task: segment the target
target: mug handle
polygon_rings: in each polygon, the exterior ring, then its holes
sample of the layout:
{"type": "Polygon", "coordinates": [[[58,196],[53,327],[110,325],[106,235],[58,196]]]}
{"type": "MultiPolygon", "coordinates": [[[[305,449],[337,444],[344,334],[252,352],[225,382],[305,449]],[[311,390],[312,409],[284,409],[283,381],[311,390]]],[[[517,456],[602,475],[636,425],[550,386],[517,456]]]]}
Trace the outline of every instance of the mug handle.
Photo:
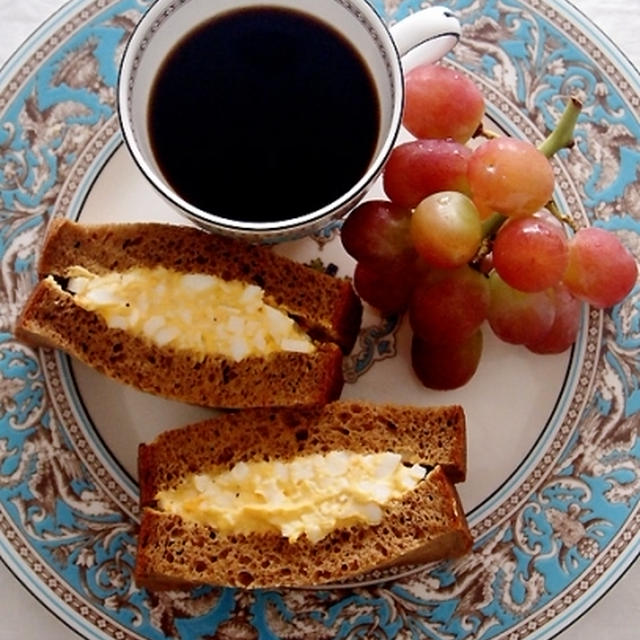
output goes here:
{"type": "Polygon", "coordinates": [[[440,6],[432,6],[409,15],[390,27],[391,34],[401,57],[405,56],[414,49],[421,47],[419,51],[421,62],[426,63],[436,62],[450,51],[460,38],[461,34],[461,26],[456,16],[450,9],[440,6]]]}

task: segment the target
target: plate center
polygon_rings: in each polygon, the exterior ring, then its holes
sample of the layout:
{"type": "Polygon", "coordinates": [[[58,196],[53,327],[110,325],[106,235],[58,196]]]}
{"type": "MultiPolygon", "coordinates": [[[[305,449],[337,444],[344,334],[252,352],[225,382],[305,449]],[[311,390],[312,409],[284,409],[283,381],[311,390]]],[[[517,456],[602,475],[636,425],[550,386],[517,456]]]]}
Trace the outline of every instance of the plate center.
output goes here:
{"type": "MultiPolygon", "coordinates": [[[[378,360],[352,384],[345,384],[344,398],[421,405],[462,404],[467,416],[468,448],[468,481],[459,487],[465,509],[477,519],[483,515],[479,505],[489,505],[491,496],[495,497],[522,474],[554,429],[563,411],[564,390],[572,368],[570,352],[556,356],[537,356],[520,347],[503,343],[493,337],[488,327],[484,328],[485,346],[479,370],[470,383],[461,389],[448,392],[436,392],[424,389],[412,373],[409,364],[410,333],[405,320],[399,329],[387,337],[396,356],[378,360]]],[[[214,411],[170,401],[140,392],[110,380],[74,360],[72,367],[81,402],[99,437],[129,474],[135,479],[138,442],[151,440],[160,431],[213,415],[214,411]]],[[[79,220],[84,223],[97,223],[151,220],[184,223],[183,219],[153,189],[141,175],[123,145],[117,148],[94,178],[79,212],[79,220]]],[[[336,239],[324,245],[308,240],[279,246],[278,250],[303,261],[318,257],[325,262],[336,262],[340,275],[351,275],[353,266],[336,239]]],[[[382,322],[374,311],[366,311],[364,325],[382,322]]],[[[374,190],[372,198],[381,195],[374,190]]]]}

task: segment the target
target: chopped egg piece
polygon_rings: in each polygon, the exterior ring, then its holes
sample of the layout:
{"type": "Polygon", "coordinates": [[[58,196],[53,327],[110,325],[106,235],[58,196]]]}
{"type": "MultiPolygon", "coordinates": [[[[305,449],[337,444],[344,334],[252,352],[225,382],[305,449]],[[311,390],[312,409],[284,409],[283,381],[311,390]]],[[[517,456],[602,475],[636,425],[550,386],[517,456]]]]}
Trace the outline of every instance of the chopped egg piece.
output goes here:
{"type": "Polygon", "coordinates": [[[102,316],[109,327],[126,330],[136,335],[146,337],[157,345],[189,350],[201,354],[220,354],[237,361],[253,355],[264,356],[277,351],[312,353],[315,347],[310,337],[284,312],[264,303],[264,291],[258,286],[237,281],[226,281],[216,276],[204,274],[183,274],[160,267],[131,269],[127,271],[96,275],[81,267],[72,267],[69,271],[67,289],[72,293],[77,304],[102,316]]]}
{"type": "Polygon", "coordinates": [[[389,452],[370,454],[361,454],[345,451],[335,451],[325,455],[319,454],[298,457],[288,461],[261,461],[239,462],[226,472],[191,474],[176,488],[159,492],[156,498],[160,509],[212,527],[224,534],[277,532],[293,541],[304,533],[312,543],[318,542],[334,529],[359,523],[378,524],[383,516],[382,508],[391,501],[413,490],[427,471],[420,465],[404,466],[401,455],[389,452]]]}

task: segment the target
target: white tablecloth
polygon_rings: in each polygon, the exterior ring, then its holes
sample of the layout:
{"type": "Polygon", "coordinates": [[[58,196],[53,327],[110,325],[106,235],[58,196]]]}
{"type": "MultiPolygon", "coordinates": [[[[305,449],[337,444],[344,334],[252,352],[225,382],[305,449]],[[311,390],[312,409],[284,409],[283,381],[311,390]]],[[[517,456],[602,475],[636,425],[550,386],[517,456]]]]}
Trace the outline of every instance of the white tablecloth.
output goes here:
{"type": "MultiPolygon", "coordinates": [[[[589,611],[559,636],[559,640],[640,640],[640,563],[636,563],[623,578],[589,611]]],[[[72,640],[80,638],[42,606],[12,575],[0,562],[0,640],[72,640]]],[[[574,4],[596,23],[640,69],[640,0],[575,0],[574,4]]],[[[59,0],[0,0],[0,63],[4,62],[32,31],[63,3],[59,0]]]]}

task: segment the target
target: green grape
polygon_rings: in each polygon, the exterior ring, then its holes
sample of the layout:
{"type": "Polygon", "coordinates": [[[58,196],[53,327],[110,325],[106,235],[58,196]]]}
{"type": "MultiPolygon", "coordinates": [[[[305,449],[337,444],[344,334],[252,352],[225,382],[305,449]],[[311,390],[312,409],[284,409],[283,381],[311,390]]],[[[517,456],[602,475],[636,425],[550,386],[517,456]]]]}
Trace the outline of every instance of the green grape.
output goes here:
{"type": "Polygon", "coordinates": [[[482,239],[482,228],[477,209],[471,200],[463,194],[453,191],[435,193],[421,201],[416,208],[411,219],[410,232],[417,253],[428,265],[440,268],[452,268],[461,266],[469,262],[476,252],[482,239]]]}

